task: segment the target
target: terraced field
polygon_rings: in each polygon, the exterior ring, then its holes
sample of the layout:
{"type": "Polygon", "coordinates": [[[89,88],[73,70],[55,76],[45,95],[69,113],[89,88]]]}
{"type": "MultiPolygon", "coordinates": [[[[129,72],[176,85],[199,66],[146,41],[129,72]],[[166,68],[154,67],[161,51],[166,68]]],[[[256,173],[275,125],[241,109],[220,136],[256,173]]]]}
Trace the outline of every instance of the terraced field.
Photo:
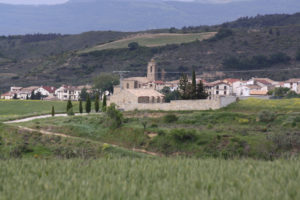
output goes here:
{"type": "Polygon", "coordinates": [[[138,45],[150,47],[161,46],[163,46],[169,44],[178,44],[192,42],[196,40],[202,40],[207,39],[215,35],[217,33],[213,32],[204,32],[206,33],[184,34],[173,34],[169,33],[151,34],[141,34],[133,36],[123,39],[104,44],[100,45],[81,51],[81,53],[85,53],[93,51],[109,49],[127,48],[129,43],[136,42],[140,44],[138,45]]]}

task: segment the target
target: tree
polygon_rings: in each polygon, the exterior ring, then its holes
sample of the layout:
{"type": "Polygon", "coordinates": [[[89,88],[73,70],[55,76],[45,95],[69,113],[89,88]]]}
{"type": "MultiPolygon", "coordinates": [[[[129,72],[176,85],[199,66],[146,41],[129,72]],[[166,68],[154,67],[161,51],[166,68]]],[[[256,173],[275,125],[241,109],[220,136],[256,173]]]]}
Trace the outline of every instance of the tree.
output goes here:
{"type": "Polygon", "coordinates": [[[35,94],[33,90],[32,89],[30,99],[33,100],[35,99],[35,94]]]}
{"type": "Polygon", "coordinates": [[[136,42],[132,42],[128,44],[129,51],[130,50],[132,50],[130,51],[135,50],[139,48],[139,44],[136,42]]]}
{"type": "Polygon", "coordinates": [[[180,86],[179,84],[181,98],[185,100],[190,99],[191,99],[190,96],[191,98],[191,93],[192,85],[188,82],[188,78],[187,75],[183,74],[182,75],[180,79],[180,86]]]}
{"type": "Polygon", "coordinates": [[[55,115],[55,109],[53,105],[52,107],[51,114],[53,118],[55,115]]]}
{"type": "Polygon", "coordinates": [[[13,97],[14,100],[18,99],[17,96],[16,92],[13,97]]]}
{"type": "Polygon", "coordinates": [[[99,112],[99,93],[96,93],[95,100],[95,111],[96,113],[99,112]]]}
{"type": "Polygon", "coordinates": [[[86,100],[88,93],[86,88],[82,88],[80,95],[80,99],[84,101],[86,101],[86,100]]]}
{"type": "Polygon", "coordinates": [[[197,99],[207,99],[208,95],[206,91],[205,90],[203,82],[200,80],[199,84],[197,86],[197,94],[196,92],[197,96],[197,99]]]}
{"type": "Polygon", "coordinates": [[[120,83],[119,78],[117,75],[105,73],[101,73],[100,75],[94,78],[94,88],[102,93],[104,93],[106,91],[113,92],[113,88],[114,86],[119,84],[120,83]]]}
{"type": "Polygon", "coordinates": [[[191,98],[193,99],[197,99],[197,90],[196,77],[195,70],[193,70],[192,77],[192,92],[191,90],[192,94],[191,92],[191,98]]]}
{"type": "Polygon", "coordinates": [[[108,107],[107,108],[106,114],[108,118],[108,122],[111,129],[113,129],[121,127],[123,122],[123,115],[120,111],[116,109],[116,105],[113,103],[108,107]]]}
{"type": "Polygon", "coordinates": [[[172,100],[179,100],[180,98],[180,94],[178,90],[170,91],[172,90],[168,87],[164,87],[161,91],[161,93],[165,95],[165,102],[167,102],[167,103],[171,101],[172,100]]]}
{"type": "Polygon", "coordinates": [[[102,106],[102,110],[105,112],[106,111],[107,103],[107,99],[106,95],[104,95],[103,100],[102,106]]]}
{"type": "Polygon", "coordinates": [[[80,100],[79,105],[79,113],[81,113],[82,115],[83,111],[82,100],[80,100]]]}
{"type": "Polygon", "coordinates": [[[86,114],[87,112],[89,114],[91,111],[91,102],[90,97],[91,96],[87,95],[86,106],[85,105],[86,110],[86,114]]]}
{"type": "Polygon", "coordinates": [[[73,106],[71,100],[69,99],[67,103],[67,109],[66,107],[67,114],[69,110],[73,108],[73,106]]]}

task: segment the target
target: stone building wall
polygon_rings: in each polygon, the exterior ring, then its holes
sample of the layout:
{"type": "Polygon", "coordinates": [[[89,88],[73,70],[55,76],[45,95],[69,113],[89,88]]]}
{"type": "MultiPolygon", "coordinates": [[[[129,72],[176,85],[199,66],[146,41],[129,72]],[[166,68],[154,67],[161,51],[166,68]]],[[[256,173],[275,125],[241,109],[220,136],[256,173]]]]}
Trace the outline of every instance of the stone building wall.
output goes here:
{"type": "Polygon", "coordinates": [[[174,111],[195,110],[207,110],[211,109],[213,110],[228,106],[230,104],[236,102],[236,97],[230,96],[226,96],[228,97],[223,97],[217,98],[210,100],[180,100],[172,101],[169,103],[153,103],[155,104],[149,103],[121,103],[117,104],[119,108],[125,111],[132,111],[136,109],[141,110],[153,110],[174,111]]]}

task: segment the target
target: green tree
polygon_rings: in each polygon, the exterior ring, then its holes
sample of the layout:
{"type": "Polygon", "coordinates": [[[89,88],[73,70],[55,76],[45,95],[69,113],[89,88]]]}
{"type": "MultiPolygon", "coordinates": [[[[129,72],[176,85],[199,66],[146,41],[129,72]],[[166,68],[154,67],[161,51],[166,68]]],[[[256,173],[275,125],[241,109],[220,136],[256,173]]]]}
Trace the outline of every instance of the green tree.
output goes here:
{"type": "Polygon", "coordinates": [[[111,129],[115,129],[121,127],[123,122],[123,113],[122,115],[121,111],[117,110],[116,105],[113,103],[108,107],[107,108],[106,114],[108,118],[108,124],[111,129]]]}
{"type": "Polygon", "coordinates": [[[193,86],[189,83],[187,75],[183,74],[182,75],[180,79],[180,84],[179,86],[181,99],[188,100],[186,99],[191,99],[192,87],[193,86]]]}
{"type": "Polygon", "coordinates": [[[104,93],[106,91],[113,92],[113,88],[114,86],[119,84],[120,83],[119,78],[117,75],[105,73],[101,73],[100,75],[94,78],[94,88],[102,93],[104,93]]]}
{"type": "Polygon", "coordinates": [[[84,101],[86,101],[86,100],[88,93],[86,88],[83,88],[81,91],[80,95],[80,99],[84,101]]]}
{"type": "Polygon", "coordinates": [[[139,44],[136,42],[132,42],[128,44],[128,48],[131,50],[135,50],[139,48],[139,44]]]}
{"type": "Polygon", "coordinates": [[[79,105],[79,111],[82,115],[83,111],[82,100],[80,100],[79,105]]]}
{"type": "Polygon", "coordinates": [[[91,102],[90,97],[91,96],[87,95],[86,106],[85,105],[86,111],[86,113],[90,113],[91,111],[91,102]]]}
{"type": "Polygon", "coordinates": [[[106,110],[107,104],[107,99],[106,95],[104,95],[102,105],[102,109],[105,113],[106,110]]]}
{"type": "Polygon", "coordinates": [[[205,90],[203,82],[200,80],[199,84],[197,86],[197,99],[207,99],[208,95],[206,91],[205,90]]]}
{"type": "Polygon", "coordinates": [[[192,77],[192,88],[191,95],[192,99],[197,99],[197,90],[196,77],[195,70],[193,70],[192,77]]]}
{"type": "Polygon", "coordinates": [[[52,107],[51,114],[53,118],[55,115],[55,109],[53,105],[52,107]]]}
{"type": "Polygon", "coordinates": [[[165,95],[165,102],[170,102],[172,100],[179,100],[180,98],[180,94],[178,90],[170,91],[172,90],[168,87],[164,87],[161,91],[161,93],[165,95]]]}
{"type": "Polygon", "coordinates": [[[74,108],[73,107],[71,100],[69,99],[67,103],[67,107],[66,109],[67,113],[70,109],[74,108]]]}
{"type": "Polygon", "coordinates": [[[95,98],[95,111],[96,113],[99,112],[99,95],[100,94],[96,93],[95,98]]]}

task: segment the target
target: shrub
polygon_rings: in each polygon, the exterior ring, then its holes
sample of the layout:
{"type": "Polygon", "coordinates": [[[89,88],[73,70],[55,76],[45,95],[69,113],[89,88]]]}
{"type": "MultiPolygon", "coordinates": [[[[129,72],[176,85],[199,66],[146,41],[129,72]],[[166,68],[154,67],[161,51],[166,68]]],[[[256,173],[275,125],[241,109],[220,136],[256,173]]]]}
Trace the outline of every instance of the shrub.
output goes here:
{"type": "Polygon", "coordinates": [[[122,115],[121,111],[117,110],[116,105],[112,103],[109,107],[108,106],[106,112],[108,119],[108,121],[110,128],[114,129],[117,128],[121,127],[123,122],[123,113],[122,115]]]}
{"type": "Polygon", "coordinates": [[[194,130],[175,129],[170,132],[170,133],[174,139],[178,142],[186,142],[193,141],[197,138],[196,133],[196,131],[194,130]]]}
{"type": "Polygon", "coordinates": [[[74,116],[75,115],[73,111],[73,108],[71,108],[67,111],[67,115],[70,116],[74,116]]]}
{"type": "Polygon", "coordinates": [[[257,118],[259,122],[271,122],[275,120],[276,116],[273,112],[265,110],[260,112],[259,111],[257,118]]]}
{"type": "Polygon", "coordinates": [[[175,122],[179,119],[178,118],[176,115],[172,114],[168,114],[164,116],[163,121],[166,123],[170,123],[175,122]]]}

